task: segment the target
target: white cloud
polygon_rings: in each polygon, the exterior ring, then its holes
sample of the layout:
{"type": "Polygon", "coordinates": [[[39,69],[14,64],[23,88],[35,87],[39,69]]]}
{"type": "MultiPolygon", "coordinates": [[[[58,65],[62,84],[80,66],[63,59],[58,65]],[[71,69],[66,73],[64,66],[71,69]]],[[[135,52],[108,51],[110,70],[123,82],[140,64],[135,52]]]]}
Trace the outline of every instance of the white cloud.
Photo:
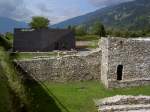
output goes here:
{"type": "Polygon", "coordinates": [[[32,11],[28,10],[24,4],[24,0],[0,0],[0,16],[7,17],[15,19],[25,20],[24,19],[28,18],[28,16],[32,14],[32,11]]]}

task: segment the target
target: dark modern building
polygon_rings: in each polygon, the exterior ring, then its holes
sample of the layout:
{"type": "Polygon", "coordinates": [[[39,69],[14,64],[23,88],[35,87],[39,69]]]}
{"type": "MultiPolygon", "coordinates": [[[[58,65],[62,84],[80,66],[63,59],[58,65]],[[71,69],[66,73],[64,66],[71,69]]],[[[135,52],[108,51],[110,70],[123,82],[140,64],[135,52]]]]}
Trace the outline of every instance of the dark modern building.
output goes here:
{"type": "Polygon", "coordinates": [[[75,49],[75,37],[72,31],[65,29],[32,29],[15,29],[14,32],[14,38],[13,47],[13,51],[24,52],[46,52],[54,50],[68,50],[75,49]]]}

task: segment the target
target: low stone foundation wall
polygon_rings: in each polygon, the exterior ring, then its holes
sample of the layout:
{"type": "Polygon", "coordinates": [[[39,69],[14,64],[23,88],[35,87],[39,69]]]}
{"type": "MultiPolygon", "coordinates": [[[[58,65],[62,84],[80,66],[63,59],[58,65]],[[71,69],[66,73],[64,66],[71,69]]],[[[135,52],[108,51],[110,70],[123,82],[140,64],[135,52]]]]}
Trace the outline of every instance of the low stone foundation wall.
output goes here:
{"type": "Polygon", "coordinates": [[[88,53],[83,53],[85,52],[79,53],[78,53],[75,55],[68,55],[60,57],[46,58],[33,59],[25,60],[19,60],[15,61],[15,63],[28,73],[33,79],[37,79],[43,81],[63,82],[76,81],[81,81],[96,80],[100,80],[101,58],[101,50],[99,49],[95,50],[97,51],[92,51],[88,53]]]}
{"type": "Polygon", "coordinates": [[[108,85],[109,83],[108,87],[111,88],[119,88],[130,87],[143,86],[150,85],[150,78],[142,78],[140,79],[135,79],[120,81],[111,80],[109,81],[108,79],[108,85]]]}
{"type": "Polygon", "coordinates": [[[119,95],[118,96],[110,97],[99,100],[95,102],[98,109],[98,112],[150,112],[150,96],[128,96],[122,95],[124,96],[119,95]]]}

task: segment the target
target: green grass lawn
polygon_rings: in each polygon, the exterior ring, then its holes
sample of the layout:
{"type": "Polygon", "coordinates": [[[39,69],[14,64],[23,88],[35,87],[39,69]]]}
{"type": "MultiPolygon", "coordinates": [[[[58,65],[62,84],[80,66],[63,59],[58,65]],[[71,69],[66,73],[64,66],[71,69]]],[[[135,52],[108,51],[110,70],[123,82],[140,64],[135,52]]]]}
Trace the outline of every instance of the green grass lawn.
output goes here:
{"type": "Polygon", "coordinates": [[[129,88],[115,89],[109,90],[111,89],[105,89],[103,85],[98,82],[94,81],[88,81],[90,82],[85,82],[67,83],[64,84],[60,83],[45,83],[46,87],[47,86],[50,96],[52,95],[58,104],[63,111],[61,112],[67,112],[64,110],[67,110],[69,112],[97,112],[94,102],[95,99],[99,99],[111,96],[118,95],[150,95],[150,86],[137,87],[129,88]],[[61,104],[60,106],[59,104],[60,102],[61,104]],[[63,108],[65,107],[66,109],[63,108]]]}

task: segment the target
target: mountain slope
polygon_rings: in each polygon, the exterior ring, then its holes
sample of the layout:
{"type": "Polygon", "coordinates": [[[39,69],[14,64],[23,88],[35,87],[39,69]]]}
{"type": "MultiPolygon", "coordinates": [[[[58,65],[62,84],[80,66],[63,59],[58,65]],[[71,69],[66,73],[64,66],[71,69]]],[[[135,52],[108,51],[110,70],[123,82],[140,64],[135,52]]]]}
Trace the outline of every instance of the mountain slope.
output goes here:
{"type": "Polygon", "coordinates": [[[84,24],[89,25],[96,21],[101,21],[105,26],[113,28],[126,28],[136,30],[136,29],[140,29],[145,27],[149,27],[150,25],[150,0],[135,0],[135,1],[123,3],[118,5],[112,6],[97,10],[97,11],[90,13],[89,13],[85,15],[70,19],[55,25],[52,26],[54,27],[58,27],[62,28],[67,26],[70,25],[77,25],[84,24]]]}
{"type": "Polygon", "coordinates": [[[16,28],[23,28],[29,26],[24,22],[19,22],[15,20],[4,17],[0,17],[0,33],[11,32],[13,32],[13,29],[16,28]]]}

